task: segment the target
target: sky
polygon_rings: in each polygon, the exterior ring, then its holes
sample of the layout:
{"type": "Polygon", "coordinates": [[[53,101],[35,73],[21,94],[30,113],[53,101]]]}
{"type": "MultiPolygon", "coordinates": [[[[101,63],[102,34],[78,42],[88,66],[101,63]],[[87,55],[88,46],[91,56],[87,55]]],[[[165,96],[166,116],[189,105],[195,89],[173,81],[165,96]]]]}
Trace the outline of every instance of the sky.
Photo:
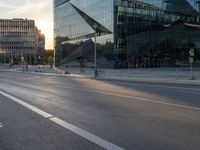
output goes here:
{"type": "Polygon", "coordinates": [[[3,19],[22,18],[32,19],[35,20],[36,26],[45,34],[46,42],[45,48],[48,49],[53,49],[53,4],[52,0],[0,0],[0,18],[3,19]]]}

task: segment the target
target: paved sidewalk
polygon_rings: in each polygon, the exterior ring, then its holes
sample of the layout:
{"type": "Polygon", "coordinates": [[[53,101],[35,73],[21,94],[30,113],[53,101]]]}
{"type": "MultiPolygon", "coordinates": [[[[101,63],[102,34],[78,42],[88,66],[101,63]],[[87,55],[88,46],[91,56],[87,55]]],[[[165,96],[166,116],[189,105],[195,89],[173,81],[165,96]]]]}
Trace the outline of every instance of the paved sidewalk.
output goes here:
{"type": "MultiPolygon", "coordinates": [[[[193,74],[195,79],[196,80],[191,80],[192,76],[190,69],[191,68],[139,68],[137,69],[100,69],[99,76],[98,78],[113,79],[117,80],[138,81],[150,82],[167,83],[192,84],[200,84],[200,68],[194,68],[193,74]]],[[[19,66],[14,66],[11,68],[7,66],[3,68],[1,67],[0,71],[19,72],[20,72],[44,75],[61,76],[66,76],[66,74],[69,76],[90,77],[94,77],[94,70],[91,68],[85,68],[81,70],[80,68],[76,67],[63,67],[57,68],[55,67],[51,68],[51,67],[47,65],[45,66],[41,65],[39,66],[30,66],[29,65],[28,70],[24,69],[19,66]]]]}
{"type": "MultiPolygon", "coordinates": [[[[140,69],[101,69],[99,78],[114,79],[126,80],[139,81],[152,82],[171,83],[193,84],[200,84],[200,68],[194,68],[193,75],[195,79],[196,80],[192,80],[192,75],[190,69],[191,68],[148,68],[146,69],[142,68],[140,69]]],[[[66,68],[63,67],[59,68],[61,72],[69,72],[73,75],[77,75],[87,77],[93,77],[94,75],[94,70],[91,68],[84,68],[84,72],[83,69],[81,74],[81,68],[66,68]]]]}
{"type": "Polygon", "coordinates": [[[38,74],[47,75],[59,75],[64,73],[62,72],[61,72],[53,68],[50,67],[52,66],[46,65],[40,65],[32,66],[34,65],[29,65],[27,69],[26,66],[22,66],[24,67],[18,65],[14,65],[10,67],[11,66],[5,65],[0,65],[0,72],[11,72],[26,73],[38,74]]]}

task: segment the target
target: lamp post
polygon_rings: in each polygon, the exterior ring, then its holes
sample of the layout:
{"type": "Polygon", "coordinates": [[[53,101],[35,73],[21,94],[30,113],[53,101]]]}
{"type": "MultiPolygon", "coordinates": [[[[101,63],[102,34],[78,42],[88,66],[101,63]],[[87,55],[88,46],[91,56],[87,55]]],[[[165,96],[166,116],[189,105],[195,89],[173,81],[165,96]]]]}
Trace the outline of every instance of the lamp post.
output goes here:
{"type": "Polygon", "coordinates": [[[94,54],[94,76],[96,79],[97,75],[97,53],[96,40],[97,34],[95,29],[95,41],[94,54]]]}
{"type": "Polygon", "coordinates": [[[94,25],[95,35],[95,39],[94,52],[94,76],[96,79],[97,75],[97,27],[98,27],[95,23],[94,25]]]}

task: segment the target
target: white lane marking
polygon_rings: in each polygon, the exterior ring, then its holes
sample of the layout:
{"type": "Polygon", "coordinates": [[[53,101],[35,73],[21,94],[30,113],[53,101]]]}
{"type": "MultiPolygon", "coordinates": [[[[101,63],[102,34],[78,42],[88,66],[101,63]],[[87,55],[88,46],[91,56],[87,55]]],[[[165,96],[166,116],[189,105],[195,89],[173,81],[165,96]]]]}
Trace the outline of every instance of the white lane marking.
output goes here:
{"type": "Polygon", "coordinates": [[[200,110],[200,108],[198,107],[187,106],[185,105],[172,103],[157,101],[159,100],[154,100],[140,97],[130,96],[118,94],[105,92],[93,90],[88,90],[71,87],[69,87],[57,85],[55,86],[57,87],[69,89],[80,91],[85,92],[90,92],[98,94],[102,94],[106,95],[119,97],[131,99],[139,101],[145,101],[154,103],[166,105],[171,106],[185,108],[189,109],[200,110]]]}
{"type": "Polygon", "coordinates": [[[36,107],[29,104],[17,98],[6,93],[2,91],[0,91],[0,94],[22,105],[38,114],[61,126],[86,139],[108,150],[125,150],[125,149],[118,146],[114,144],[90,133],[69,123],[58,118],[40,109],[36,108],[36,107]]]}
{"type": "Polygon", "coordinates": [[[133,83],[132,85],[132,83],[128,83],[114,82],[108,82],[113,84],[117,83],[115,84],[126,85],[135,86],[148,87],[163,88],[172,89],[185,90],[196,91],[200,91],[200,89],[190,88],[178,87],[166,86],[156,85],[142,84],[137,84],[133,83]]]}
{"type": "Polygon", "coordinates": [[[46,118],[52,117],[52,115],[35,107],[25,102],[24,102],[21,100],[6,93],[2,91],[0,91],[0,94],[18,103],[33,111],[46,118]]]}
{"type": "Polygon", "coordinates": [[[1,122],[0,124],[0,128],[3,128],[3,124],[1,122]]]}
{"type": "Polygon", "coordinates": [[[56,118],[51,118],[50,120],[62,126],[62,127],[66,128],[71,131],[89,140],[90,141],[94,142],[95,144],[99,145],[104,148],[108,150],[124,150],[124,149],[118,146],[106,141],[105,140],[90,133],[75,126],[60,119],[55,117],[56,118]]]}

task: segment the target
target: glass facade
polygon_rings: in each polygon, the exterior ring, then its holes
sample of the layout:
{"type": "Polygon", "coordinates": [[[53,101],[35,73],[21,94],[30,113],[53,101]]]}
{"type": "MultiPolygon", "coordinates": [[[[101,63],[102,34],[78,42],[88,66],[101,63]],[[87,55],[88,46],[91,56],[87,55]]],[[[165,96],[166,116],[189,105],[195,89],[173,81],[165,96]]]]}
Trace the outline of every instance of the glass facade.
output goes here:
{"type": "Polygon", "coordinates": [[[200,59],[200,32],[199,5],[198,0],[114,0],[67,0],[54,0],[54,26],[56,61],[57,64],[64,64],[80,66],[81,65],[88,66],[92,66],[94,61],[94,52],[95,30],[97,33],[97,65],[100,67],[160,67],[173,66],[178,64],[183,65],[188,65],[189,51],[192,49],[196,50],[194,59],[197,64],[200,59]],[[95,25],[100,30],[96,31],[95,25]]]}
{"type": "Polygon", "coordinates": [[[118,54],[117,53],[116,65],[119,67],[165,67],[178,65],[182,65],[186,66],[190,64],[188,62],[189,56],[189,51],[194,48],[195,52],[195,61],[198,65],[200,58],[200,27],[198,7],[198,3],[196,1],[176,0],[155,0],[127,1],[117,0],[114,7],[115,13],[114,22],[115,37],[114,35],[118,54]]]}
{"type": "Polygon", "coordinates": [[[57,63],[74,65],[76,66],[85,65],[89,65],[93,64],[94,56],[94,51],[95,31],[92,27],[93,24],[100,24],[100,26],[110,31],[110,33],[98,32],[97,35],[97,63],[101,63],[98,65],[111,65],[110,61],[107,61],[107,64],[102,64],[106,62],[100,60],[110,60],[111,62],[113,58],[113,26],[113,0],[86,0],[88,1],[83,0],[79,0],[63,1],[55,0],[54,3],[54,23],[55,21],[54,28],[55,37],[56,61],[57,63]]]}

